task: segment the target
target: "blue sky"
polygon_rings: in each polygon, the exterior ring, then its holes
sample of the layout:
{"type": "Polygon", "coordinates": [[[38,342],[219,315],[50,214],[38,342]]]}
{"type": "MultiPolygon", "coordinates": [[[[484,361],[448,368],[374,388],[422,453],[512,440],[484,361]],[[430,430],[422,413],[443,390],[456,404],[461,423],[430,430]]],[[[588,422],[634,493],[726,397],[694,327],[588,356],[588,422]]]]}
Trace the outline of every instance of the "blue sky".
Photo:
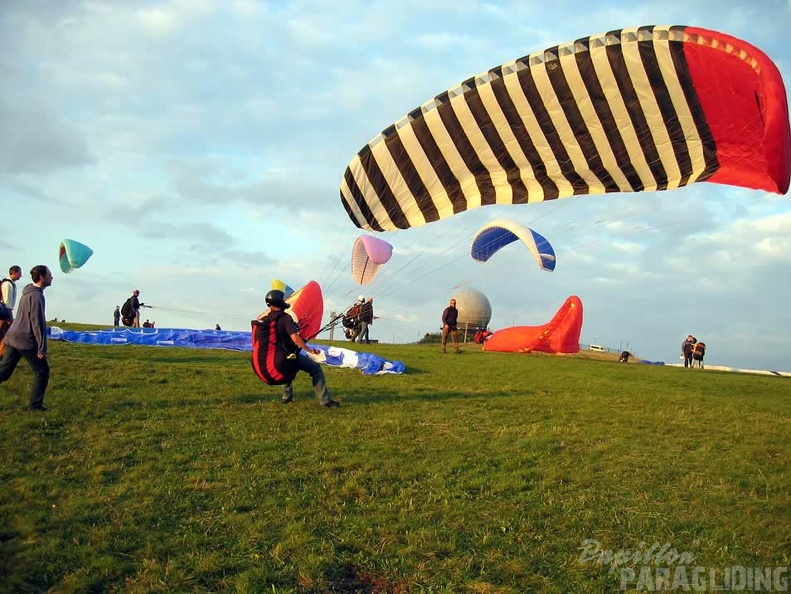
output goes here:
{"type": "Polygon", "coordinates": [[[681,340],[690,332],[706,342],[708,364],[791,371],[791,313],[787,306],[791,283],[791,211],[787,197],[703,183],[672,192],[582,197],[520,207],[487,207],[420,228],[380,235],[394,245],[393,257],[369,286],[355,285],[348,270],[352,243],[359,234],[341,206],[338,190],[348,160],[379,131],[438,93],[496,65],[565,41],[613,29],[652,24],[696,25],[738,36],[763,49],[791,81],[790,0],[738,1],[691,0],[644,2],[418,0],[265,2],[246,0],[96,1],[6,0],[0,10],[0,198],[5,216],[0,242],[0,269],[19,263],[25,272],[39,262],[52,267],[56,278],[47,293],[48,316],[77,322],[110,323],[112,310],[136,288],[153,309],[143,312],[161,327],[248,329],[273,278],[297,287],[312,279],[323,285],[327,310],[347,308],[360,293],[373,296],[378,316],[370,335],[384,342],[409,342],[440,327],[440,313],[453,293],[470,287],[486,294],[493,308],[491,328],[546,323],[569,295],[579,295],[585,310],[581,342],[627,348],[645,359],[677,362],[681,340]],[[559,258],[555,273],[540,272],[527,253],[513,246],[484,265],[469,259],[469,241],[481,224],[503,216],[534,228],[551,241],[559,258]],[[64,237],[87,243],[96,253],[83,268],[67,276],[57,266],[57,247],[64,237]]]}

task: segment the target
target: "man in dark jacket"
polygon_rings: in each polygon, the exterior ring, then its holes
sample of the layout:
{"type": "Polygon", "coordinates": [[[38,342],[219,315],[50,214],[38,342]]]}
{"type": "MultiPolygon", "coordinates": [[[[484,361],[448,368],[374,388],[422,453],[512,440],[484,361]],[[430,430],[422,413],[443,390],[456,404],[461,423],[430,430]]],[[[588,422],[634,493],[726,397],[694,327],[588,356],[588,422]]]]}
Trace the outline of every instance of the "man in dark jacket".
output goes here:
{"type": "Polygon", "coordinates": [[[31,278],[33,282],[24,288],[14,322],[4,339],[6,349],[0,364],[0,383],[10,379],[20,359],[25,358],[33,372],[33,381],[29,404],[29,409],[35,411],[45,411],[44,398],[49,379],[50,372],[47,356],[46,322],[44,289],[52,284],[52,273],[45,265],[38,265],[31,269],[31,278]]]}
{"type": "Polygon", "coordinates": [[[140,327],[140,308],[143,304],[139,300],[139,290],[135,289],[131,298],[131,303],[134,314],[134,320],[133,327],[140,327]]]}
{"type": "Polygon", "coordinates": [[[692,357],[694,347],[697,342],[694,336],[690,335],[689,334],[682,344],[681,349],[684,360],[684,367],[691,368],[693,360],[692,357]]]}
{"type": "Polygon", "coordinates": [[[451,299],[447,308],[443,311],[442,318],[443,327],[442,328],[442,336],[441,340],[442,352],[446,353],[446,345],[448,334],[450,334],[454,344],[455,353],[460,353],[457,330],[458,316],[458,310],[456,307],[456,299],[451,299]]]}

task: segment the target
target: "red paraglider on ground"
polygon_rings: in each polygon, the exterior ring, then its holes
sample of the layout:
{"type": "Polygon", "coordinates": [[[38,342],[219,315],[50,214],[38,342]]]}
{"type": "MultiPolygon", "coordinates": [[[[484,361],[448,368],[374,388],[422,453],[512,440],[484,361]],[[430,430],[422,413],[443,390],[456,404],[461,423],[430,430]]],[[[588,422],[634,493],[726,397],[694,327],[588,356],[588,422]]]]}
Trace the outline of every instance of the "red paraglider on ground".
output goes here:
{"type": "Polygon", "coordinates": [[[576,296],[570,296],[548,323],[540,326],[516,326],[495,331],[485,342],[482,350],[498,352],[527,352],[536,351],[554,354],[571,354],[579,352],[579,340],[583,319],[583,311],[581,299],[576,296]]]}

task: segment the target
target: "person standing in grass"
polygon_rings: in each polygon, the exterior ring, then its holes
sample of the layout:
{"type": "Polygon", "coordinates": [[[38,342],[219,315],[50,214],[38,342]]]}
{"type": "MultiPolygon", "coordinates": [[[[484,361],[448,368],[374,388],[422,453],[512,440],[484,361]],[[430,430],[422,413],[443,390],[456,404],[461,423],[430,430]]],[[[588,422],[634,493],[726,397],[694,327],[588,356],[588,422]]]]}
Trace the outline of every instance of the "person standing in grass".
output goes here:
{"type": "Polygon", "coordinates": [[[451,299],[447,308],[443,311],[442,318],[443,325],[441,342],[442,352],[446,353],[446,344],[449,333],[454,344],[455,353],[460,353],[457,328],[458,318],[458,310],[456,307],[456,299],[451,299]]]}
{"type": "Polygon", "coordinates": [[[693,360],[692,358],[694,347],[697,341],[694,336],[688,335],[682,344],[681,351],[682,349],[682,355],[684,359],[684,368],[691,368],[693,360]]]}
{"type": "Polygon", "coordinates": [[[369,328],[374,319],[373,298],[370,297],[360,306],[358,319],[359,321],[358,325],[359,329],[359,342],[368,344],[370,343],[369,332],[369,328]]]}
{"type": "Polygon", "coordinates": [[[20,359],[25,358],[33,372],[33,381],[28,409],[35,411],[45,411],[44,398],[49,379],[50,371],[47,356],[46,322],[44,289],[52,284],[52,274],[46,265],[38,265],[31,269],[32,283],[27,285],[23,290],[16,318],[5,338],[6,350],[0,362],[0,383],[9,379],[15,370],[20,359]]]}
{"type": "Polygon", "coordinates": [[[134,317],[133,327],[140,327],[140,308],[142,304],[139,300],[139,290],[135,289],[132,296],[130,297],[130,301],[133,312],[133,319],[134,317]]]}
{"type": "Polygon", "coordinates": [[[0,342],[9,330],[14,318],[13,311],[16,303],[17,293],[15,282],[21,278],[22,274],[21,266],[15,265],[9,268],[9,273],[8,277],[4,278],[0,282],[0,301],[7,307],[10,317],[6,320],[0,320],[0,342]]]}

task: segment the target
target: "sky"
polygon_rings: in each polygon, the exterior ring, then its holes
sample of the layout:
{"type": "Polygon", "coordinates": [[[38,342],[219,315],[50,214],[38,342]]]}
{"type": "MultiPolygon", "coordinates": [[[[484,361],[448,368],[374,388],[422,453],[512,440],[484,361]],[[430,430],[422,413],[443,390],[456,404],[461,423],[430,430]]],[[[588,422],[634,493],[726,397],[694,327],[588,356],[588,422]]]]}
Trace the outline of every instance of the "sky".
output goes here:
{"type": "Polygon", "coordinates": [[[789,197],[705,182],[668,192],[579,197],[529,205],[481,208],[418,228],[377,235],[393,244],[393,256],[369,285],[356,285],[350,274],[351,246],[360,234],[342,207],[338,191],[347,163],[379,132],[438,93],[501,63],[580,37],[638,25],[694,25],[725,32],[758,46],[777,64],[785,81],[791,80],[791,0],[534,1],[424,0],[257,1],[253,0],[5,0],[0,7],[0,199],[4,213],[0,244],[0,269],[22,265],[24,285],[34,264],[50,265],[55,279],[46,293],[48,319],[109,325],[113,309],[139,288],[144,315],[161,327],[248,330],[275,278],[297,288],[314,279],[325,293],[325,318],[350,306],[359,295],[373,296],[376,316],[370,337],[386,343],[408,343],[440,328],[440,317],[451,296],[469,288],[485,293],[493,311],[489,329],[546,323],[570,294],[580,296],[585,314],[580,343],[628,350],[644,360],[678,363],[682,338],[691,333],[707,344],[706,364],[791,372],[791,208],[789,197]],[[499,216],[527,225],[550,240],[558,258],[555,272],[540,271],[526,250],[511,246],[484,265],[469,258],[469,243],[477,228],[499,216]],[[89,245],[96,253],[81,269],[63,275],[57,261],[59,243],[67,237],[89,245]]]}

